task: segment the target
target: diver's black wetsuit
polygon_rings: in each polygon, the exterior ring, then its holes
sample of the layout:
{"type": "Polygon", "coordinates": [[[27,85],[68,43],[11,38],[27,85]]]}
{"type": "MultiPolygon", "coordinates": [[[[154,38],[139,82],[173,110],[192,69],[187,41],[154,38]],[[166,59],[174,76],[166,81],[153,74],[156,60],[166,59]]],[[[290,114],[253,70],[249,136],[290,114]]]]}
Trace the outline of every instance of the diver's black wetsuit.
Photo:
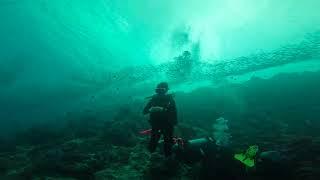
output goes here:
{"type": "Polygon", "coordinates": [[[156,148],[159,141],[161,135],[165,136],[164,137],[164,152],[165,156],[170,156],[171,154],[173,142],[173,135],[174,127],[177,123],[177,112],[175,102],[172,96],[173,95],[161,94],[157,94],[153,96],[144,109],[143,113],[146,114],[150,113],[150,117],[149,121],[151,125],[152,129],[150,142],[149,144],[149,148],[150,152],[154,152],[156,148]],[[151,112],[148,110],[152,107],[154,107],[158,106],[163,108],[165,109],[161,112],[151,112]]]}
{"type": "Polygon", "coordinates": [[[246,179],[246,171],[243,165],[238,161],[233,158],[234,154],[230,148],[217,146],[215,142],[212,138],[202,138],[198,139],[190,140],[184,143],[183,147],[176,145],[174,147],[174,152],[176,155],[178,161],[189,164],[193,164],[201,161],[201,167],[199,175],[196,179],[218,179],[237,180],[241,180],[246,179]]]}
{"type": "Polygon", "coordinates": [[[229,147],[223,146],[225,147],[218,146],[212,138],[201,138],[193,140],[184,141],[183,145],[177,144],[173,146],[173,150],[176,155],[177,160],[181,162],[189,164],[193,164],[201,162],[201,167],[198,179],[202,180],[211,179],[242,180],[254,179],[265,180],[291,179],[295,178],[292,164],[294,164],[290,158],[285,155],[280,151],[265,151],[258,153],[256,159],[256,164],[255,168],[246,168],[244,164],[234,158],[235,152],[229,147]]]}

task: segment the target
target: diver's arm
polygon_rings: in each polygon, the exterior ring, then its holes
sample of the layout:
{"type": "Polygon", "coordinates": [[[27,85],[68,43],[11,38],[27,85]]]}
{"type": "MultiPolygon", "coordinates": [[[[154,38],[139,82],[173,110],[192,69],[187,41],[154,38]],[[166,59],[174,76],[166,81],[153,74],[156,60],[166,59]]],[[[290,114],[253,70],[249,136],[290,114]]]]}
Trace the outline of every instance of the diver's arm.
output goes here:
{"type": "Polygon", "coordinates": [[[150,113],[150,109],[152,106],[152,102],[151,99],[145,107],[143,111],[144,116],[145,115],[150,113]]]}

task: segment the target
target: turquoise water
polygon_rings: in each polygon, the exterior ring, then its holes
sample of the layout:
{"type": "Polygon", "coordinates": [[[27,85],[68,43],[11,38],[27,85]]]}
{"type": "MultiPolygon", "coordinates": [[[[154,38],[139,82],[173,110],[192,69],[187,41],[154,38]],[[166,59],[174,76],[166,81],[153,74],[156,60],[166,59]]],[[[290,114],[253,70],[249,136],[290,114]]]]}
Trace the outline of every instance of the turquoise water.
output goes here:
{"type": "MultiPolygon", "coordinates": [[[[140,113],[148,97],[154,93],[155,85],[161,81],[168,81],[171,91],[176,97],[180,125],[177,132],[184,138],[202,137],[207,133],[223,136],[226,132],[214,133],[216,119],[227,119],[228,125],[227,140],[235,144],[236,148],[243,148],[251,144],[257,144],[266,150],[283,146],[290,147],[294,144],[292,149],[287,150],[295,153],[301,162],[295,171],[301,179],[306,174],[303,168],[316,166],[316,152],[313,161],[302,155],[300,149],[307,149],[308,142],[314,143],[311,149],[320,149],[318,132],[320,112],[319,82],[320,66],[320,0],[305,0],[301,1],[287,0],[82,0],[0,0],[0,178],[18,174],[30,174],[27,167],[32,166],[34,171],[29,178],[43,177],[51,175],[89,179],[100,175],[94,174],[106,168],[112,168],[113,176],[124,179],[141,177],[141,171],[148,162],[144,146],[146,140],[137,135],[139,131],[150,127],[140,113]],[[52,164],[47,162],[62,163],[61,171],[52,171],[52,164]],[[91,168],[89,172],[76,173],[81,164],[91,168]],[[62,160],[64,156],[73,159],[74,169],[68,169],[70,161],[62,160]],[[305,136],[309,136],[298,143],[288,143],[305,136]],[[108,154],[108,160],[95,156],[108,154]],[[85,159],[77,159],[69,154],[76,154],[85,159]],[[49,155],[44,157],[38,154],[49,155]]],[[[317,167],[320,159],[317,155],[317,167]]]]}
{"type": "MultiPolygon", "coordinates": [[[[317,62],[319,58],[320,24],[318,9],[319,1],[309,0],[301,2],[268,0],[260,1],[249,0],[211,1],[150,1],[144,0],[137,2],[127,1],[98,0],[93,2],[88,0],[75,1],[19,0],[1,0],[0,5],[0,16],[2,20],[0,31],[0,36],[2,43],[0,51],[0,75],[1,105],[5,107],[1,113],[5,123],[22,121],[20,116],[37,121],[44,119],[55,119],[65,112],[89,106],[87,101],[92,97],[117,97],[111,102],[121,104],[128,97],[142,97],[151,94],[154,84],[161,80],[167,80],[178,88],[182,86],[186,92],[198,87],[199,83],[207,85],[220,83],[227,76],[236,76],[286,64],[304,62],[311,60],[317,62]],[[180,55],[186,50],[190,51],[193,57],[198,63],[187,78],[178,78],[177,72],[172,71],[170,77],[168,71],[174,62],[174,58],[180,55]],[[20,113],[15,113],[18,108],[20,113]]],[[[104,106],[114,105],[102,100],[94,104],[104,106]]],[[[303,71],[309,69],[298,64],[298,70],[303,71]]],[[[312,68],[314,72],[320,64],[315,64],[312,68]]],[[[281,73],[281,69],[276,72],[281,73]]]]}

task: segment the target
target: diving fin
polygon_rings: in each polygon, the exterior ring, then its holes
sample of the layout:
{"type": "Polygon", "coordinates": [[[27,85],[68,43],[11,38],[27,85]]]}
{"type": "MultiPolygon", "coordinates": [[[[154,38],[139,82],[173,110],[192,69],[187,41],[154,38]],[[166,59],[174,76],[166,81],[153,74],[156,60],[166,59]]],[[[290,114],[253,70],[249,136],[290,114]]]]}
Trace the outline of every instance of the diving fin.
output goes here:
{"type": "Polygon", "coordinates": [[[245,154],[235,154],[234,157],[236,159],[243,163],[245,165],[249,167],[254,167],[255,165],[255,160],[247,157],[245,154]]]}
{"type": "Polygon", "coordinates": [[[254,167],[255,165],[255,159],[256,155],[259,150],[258,146],[254,145],[255,146],[251,146],[247,149],[246,153],[235,154],[234,157],[237,161],[238,160],[244,164],[248,167],[254,167]]]}

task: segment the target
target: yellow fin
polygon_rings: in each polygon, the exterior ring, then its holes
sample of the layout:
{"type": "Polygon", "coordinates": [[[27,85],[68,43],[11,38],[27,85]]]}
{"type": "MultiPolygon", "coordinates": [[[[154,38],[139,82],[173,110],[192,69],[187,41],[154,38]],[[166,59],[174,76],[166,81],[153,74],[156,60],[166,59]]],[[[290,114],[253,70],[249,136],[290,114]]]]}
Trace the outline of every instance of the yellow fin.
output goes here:
{"type": "Polygon", "coordinates": [[[235,154],[234,157],[236,159],[243,163],[245,165],[249,167],[253,167],[255,166],[255,162],[254,159],[250,158],[249,158],[244,154],[235,154]]]}
{"type": "Polygon", "coordinates": [[[244,154],[240,153],[242,154],[236,154],[235,153],[234,158],[240,161],[246,158],[244,154]]]}

